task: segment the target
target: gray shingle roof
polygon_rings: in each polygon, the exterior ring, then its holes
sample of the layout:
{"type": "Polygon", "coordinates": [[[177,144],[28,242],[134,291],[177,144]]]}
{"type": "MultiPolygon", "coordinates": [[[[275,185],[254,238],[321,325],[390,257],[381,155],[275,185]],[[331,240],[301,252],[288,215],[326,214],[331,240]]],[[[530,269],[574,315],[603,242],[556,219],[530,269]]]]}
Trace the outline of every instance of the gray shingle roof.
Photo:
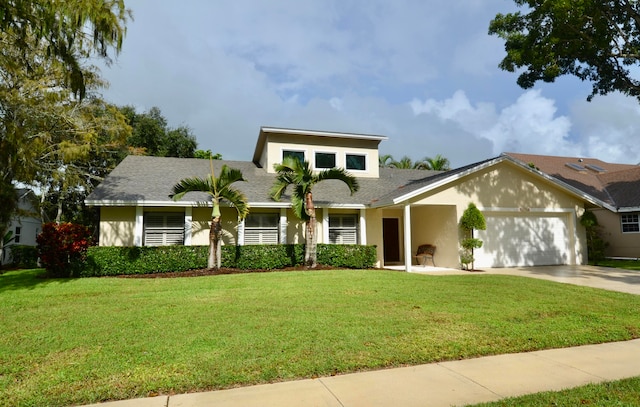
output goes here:
{"type": "MultiPolygon", "coordinates": [[[[160,157],[138,156],[127,156],[87,198],[87,204],[94,205],[141,203],[159,205],[165,204],[169,205],[174,202],[168,196],[173,186],[182,179],[192,177],[206,177],[210,170],[209,160],[160,157]]],[[[319,206],[342,205],[361,206],[370,205],[382,199],[405,193],[407,189],[422,185],[442,173],[437,171],[407,170],[380,168],[380,178],[357,178],[361,189],[355,194],[351,196],[346,184],[336,180],[323,181],[314,188],[314,202],[319,206]]],[[[275,174],[268,174],[264,168],[258,168],[253,162],[245,161],[213,160],[214,171],[218,172],[223,164],[241,170],[247,182],[237,182],[234,186],[245,194],[251,204],[276,204],[269,197],[269,191],[275,180],[275,174]]],[[[181,200],[186,203],[196,201],[209,201],[206,194],[190,193],[181,200]]],[[[288,206],[289,198],[286,194],[282,199],[282,206],[288,206]]]]}

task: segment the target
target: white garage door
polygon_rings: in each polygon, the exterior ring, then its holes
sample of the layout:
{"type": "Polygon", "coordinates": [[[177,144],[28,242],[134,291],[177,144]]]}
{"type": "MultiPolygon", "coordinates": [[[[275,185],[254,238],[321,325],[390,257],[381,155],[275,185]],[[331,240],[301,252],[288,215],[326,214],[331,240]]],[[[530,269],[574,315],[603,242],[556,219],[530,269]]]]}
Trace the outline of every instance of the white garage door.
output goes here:
{"type": "Polygon", "coordinates": [[[475,268],[488,267],[506,267],[570,264],[569,215],[565,213],[561,214],[555,213],[506,213],[494,214],[484,212],[487,226],[486,231],[476,231],[476,236],[483,241],[483,247],[474,251],[475,263],[475,268]]]}

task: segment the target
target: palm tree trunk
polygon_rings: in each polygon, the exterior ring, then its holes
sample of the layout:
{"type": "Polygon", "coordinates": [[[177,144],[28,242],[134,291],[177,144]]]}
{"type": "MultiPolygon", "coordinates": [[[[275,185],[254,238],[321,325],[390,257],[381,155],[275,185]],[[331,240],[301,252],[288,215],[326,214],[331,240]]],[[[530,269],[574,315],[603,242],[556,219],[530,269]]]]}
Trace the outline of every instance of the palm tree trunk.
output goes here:
{"type": "Polygon", "coordinates": [[[317,253],[316,214],[311,192],[306,194],[305,200],[306,200],[305,204],[306,212],[310,219],[306,222],[307,228],[306,232],[305,255],[305,264],[310,268],[315,268],[317,265],[317,253]]]}
{"type": "Polygon", "coordinates": [[[210,242],[209,246],[208,267],[210,269],[220,269],[220,241],[221,227],[220,216],[216,217],[213,217],[211,221],[210,235],[209,237],[210,242]]]}

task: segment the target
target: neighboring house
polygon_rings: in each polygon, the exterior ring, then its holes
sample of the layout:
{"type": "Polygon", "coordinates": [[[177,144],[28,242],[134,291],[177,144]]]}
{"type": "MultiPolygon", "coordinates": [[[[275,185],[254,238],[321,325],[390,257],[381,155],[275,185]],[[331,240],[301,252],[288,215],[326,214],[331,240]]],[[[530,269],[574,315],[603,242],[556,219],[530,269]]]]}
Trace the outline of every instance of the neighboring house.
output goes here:
{"type": "Polygon", "coordinates": [[[504,153],[522,163],[531,164],[543,172],[578,189],[592,198],[601,207],[593,210],[602,228],[602,237],[609,244],[605,254],[610,257],[625,257],[636,258],[640,257],[640,165],[614,164],[591,158],[549,156],[511,153],[504,153]]]}
{"type": "Polygon", "coordinates": [[[8,264],[12,262],[11,251],[11,246],[16,245],[36,246],[36,236],[42,231],[42,224],[35,207],[32,202],[35,194],[29,189],[17,189],[18,198],[18,208],[23,216],[16,215],[9,227],[8,231],[12,233],[12,240],[3,249],[1,264],[8,264]]]}
{"type": "MultiPolygon", "coordinates": [[[[585,232],[577,220],[586,207],[596,207],[598,203],[570,185],[532,169],[511,157],[502,156],[447,172],[378,168],[378,144],[388,138],[383,136],[261,127],[252,161],[213,161],[215,172],[219,171],[222,164],[241,170],[248,182],[233,184],[245,193],[251,206],[250,215],[242,222],[238,222],[233,208],[222,208],[226,244],[304,243],[304,226],[292,212],[288,195],[279,202],[269,199],[269,191],[275,179],[273,165],[290,155],[309,161],[316,170],[342,166],[358,178],[361,190],[352,196],[343,182],[330,180],[317,184],[313,191],[317,210],[319,243],[376,245],[378,251],[378,265],[405,265],[406,271],[411,271],[413,256],[420,244],[436,245],[435,261],[438,266],[459,268],[459,232],[458,221],[470,202],[474,202],[487,218],[487,230],[477,232],[485,246],[476,252],[476,267],[564,264],[581,264],[586,262],[585,232]]],[[[184,177],[205,177],[210,171],[209,160],[135,156],[129,156],[87,197],[86,204],[101,208],[99,244],[104,246],[165,245],[173,244],[204,245],[208,243],[210,203],[206,194],[191,193],[175,203],[168,196],[173,185],[184,177]]]]}

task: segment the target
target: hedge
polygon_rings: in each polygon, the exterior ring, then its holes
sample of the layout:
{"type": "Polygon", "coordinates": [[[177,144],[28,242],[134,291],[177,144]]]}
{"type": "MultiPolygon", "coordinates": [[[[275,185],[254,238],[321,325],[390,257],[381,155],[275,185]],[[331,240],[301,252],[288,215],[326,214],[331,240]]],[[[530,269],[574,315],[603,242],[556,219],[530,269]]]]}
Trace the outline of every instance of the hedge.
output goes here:
{"type": "MultiPolygon", "coordinates": [[[[88,248],[86,264],[81,276],[86,277],[157,273],[162,272],[175,272],[207,268],[208,246],[121,247],[112,247],[96,246],[88,248]]],[[[222,267],[237,268],[245,270],[258,269],[278,269],[303,264],[304,256],[304,244],[293,245],[262,245],[222,246],[222,267]]],[[[335,267],[367,269],[376,265],[376,246],[318,244],[317,258],[319,264],[335,267]]]]}
{"type": "Polygon", "coordinates": [[[38,250],[36,246],[20,245],[11,245],[4,248],[10,250],[12,263],[13,266],[25,268],[37,268],[38,250]]]}

